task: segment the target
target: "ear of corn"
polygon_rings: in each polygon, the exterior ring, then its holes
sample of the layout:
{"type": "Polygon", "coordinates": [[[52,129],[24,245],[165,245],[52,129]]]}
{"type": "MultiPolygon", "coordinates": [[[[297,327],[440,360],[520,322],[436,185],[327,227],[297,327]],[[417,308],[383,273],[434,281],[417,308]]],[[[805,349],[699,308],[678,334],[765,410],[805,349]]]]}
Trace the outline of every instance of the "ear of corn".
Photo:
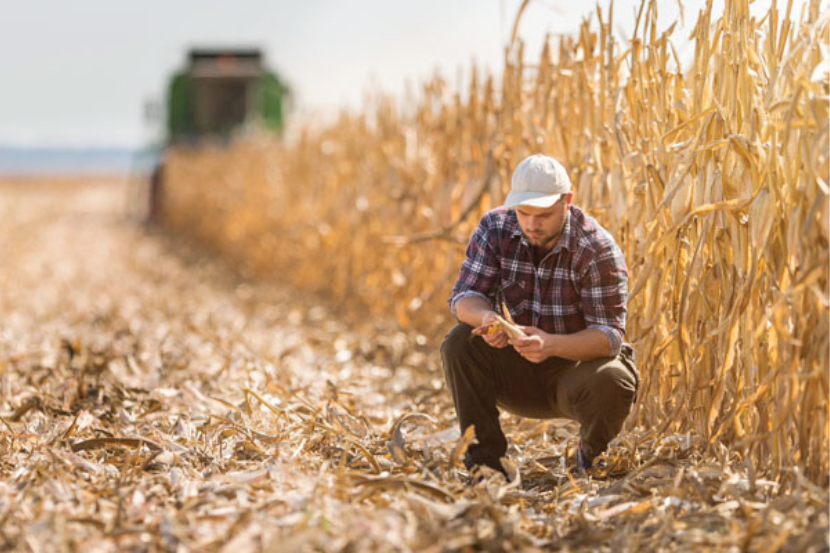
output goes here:
{"type": "Polygon", "coordinates": [[[485,328],[484,327],[480,327],[473,330],[473,334],[480,335],[493,335],[500,331],[502,331],[511,339],[526,337],[525,332],[514,323],[496,314],[494,322],[493,322],[485,328]]]}
{"type": "Polygon", "coordinates": [[[258,275],[276,277],[307,292],[323,294],[347,314],[392,316],[401,324],[437,337],[451,324],[445,302],[463,255],[463,246],[483,212],[502,203],[513,166],[526,155],[541,151],[559,158],[571,171],[577,202],[614,234],[626,254],[631,276],[627,337],[636,350],[644,382],[633,422],[668,431],[693,431],[705,437],[713,451],[727,443],[731,454],[749,458],[760,472],[782,476],[795,466],[812,479],[826,481],[830,464],[828,279],[829,165],[827,19],[813,0],[796,24],[789,12],[772,11],[761,19],[750,17],[747,0],[728,0],[720,17],[709,2],[693,27],[694,57],[689,68],[679,68],[670,33],[656,28],[656,1],[645,1],[636,32],[622,44],[614,36],[611,16],[598,9],[599,27],[587,20],[575,35],[547,45],[535,67],[524,66],[521,40],[507,50],[500,80],[473,71],[469,91],[453,93],[439,77],[424,86],[420,100],[401,109],[388,97],[371,100],[361,115],[343,114],[334,125],[303,129],[287,144],[251,137],[226,150],[175,151],[168,161],[165,197],[167,225],[203,240],[258,275]]]}

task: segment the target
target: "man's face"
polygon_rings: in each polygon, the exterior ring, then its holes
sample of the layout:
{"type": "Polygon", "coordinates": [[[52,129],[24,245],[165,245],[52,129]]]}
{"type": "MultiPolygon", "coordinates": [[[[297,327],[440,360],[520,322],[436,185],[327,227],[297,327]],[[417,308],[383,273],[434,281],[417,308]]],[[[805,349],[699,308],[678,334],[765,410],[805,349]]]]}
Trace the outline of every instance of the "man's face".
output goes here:
{"type": "Polygon", "coordinates": [[[515,208],[519,225],[524,236],[531,245],[546,250],[552,249],[558,241],[564,227],[567,212],[572,200],[572,192],[560,198],[551,208],[539,208],[521,205],[515,208]]]}

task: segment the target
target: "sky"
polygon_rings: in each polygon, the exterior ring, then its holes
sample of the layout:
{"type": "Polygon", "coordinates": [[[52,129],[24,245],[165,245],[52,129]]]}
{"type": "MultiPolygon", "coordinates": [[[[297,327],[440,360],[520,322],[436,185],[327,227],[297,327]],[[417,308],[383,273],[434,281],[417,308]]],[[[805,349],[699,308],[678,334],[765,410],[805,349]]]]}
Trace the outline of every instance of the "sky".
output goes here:
{"type": "MultiPolygon", "coordinates": [[[[401,97],[408,84],[414,87],[439,71],[452,86],[460,84],[474,62],[480,68],[498,73],[521,0],[141,0],[0,0],[0,146],[141,147],[157,138],[157,130],[145,115],[147,103],[162,104],[168,76],[184,65],[187,50],[194,46],[254,46],[264,50],[268,65],[289,83],[294,95],[293,121],[329,117],[341,109],[359,109],[366,94],[380,91],[401,97]]],[[[532,0],[520,21],[519,34],[527,43],[528,57],[536,58],[545,35],[574,34],[583,18],[592,17],[595,4],[571,0],[532,0]]],[[[633,27],[636,1],[616,0],[615,26],[618,37],[628,37],[633,27]]],[[[679,18],[678,0],[659,0],[659,27],[663,29],[679,18]]],[[[690,30],[705,0],[683,0],[686,29],[690,30]]],[[[752,13],[764,13],[773,0],[756,0],[752,13]]],[[[806,0],[795,0],[796,14],[806,0]]],[[[610,0],[600,0],[599,5],[607,7],[610,0]]]]}

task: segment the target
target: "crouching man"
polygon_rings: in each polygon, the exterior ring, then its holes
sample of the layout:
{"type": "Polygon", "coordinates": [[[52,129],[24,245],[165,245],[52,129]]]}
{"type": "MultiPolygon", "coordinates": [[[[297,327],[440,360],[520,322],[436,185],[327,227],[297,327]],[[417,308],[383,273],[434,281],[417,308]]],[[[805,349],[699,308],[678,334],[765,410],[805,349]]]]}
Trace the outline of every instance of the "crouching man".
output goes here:
{"type": "Polygon", "coordinates": [[[504,473],[500,460],[506,453],[507,441],[499,423],[499,408],[531,418],[568,418],[581,423],[576,459],[578,472],[585,472],[621,429],[635,399],[639,381],[631,347],[623,342],[627,295],[627,268],[621,250],[610,234],[572,202],[571,182],[563,166],[551,157],[536,154],[519,163],[512,177],[512,187],[503,207],[486,212],[472,236],[449,304],[459,323],[447,334],[441,349],[444,371],[462,431],[474,424],[478,443],[470,447],[464,460],[468,470],[482,464],[504,473]],[[487,331],[504,304],[527,337],[509,339],[503,330],[488,335],[487,331]]]}

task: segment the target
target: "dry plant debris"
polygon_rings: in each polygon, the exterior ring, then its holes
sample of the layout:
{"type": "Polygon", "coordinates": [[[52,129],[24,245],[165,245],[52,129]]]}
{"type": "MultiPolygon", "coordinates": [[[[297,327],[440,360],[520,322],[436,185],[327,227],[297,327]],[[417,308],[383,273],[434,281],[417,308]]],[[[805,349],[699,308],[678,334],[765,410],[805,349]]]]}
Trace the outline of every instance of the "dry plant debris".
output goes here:
{"type": "Polygon", "coordinates": [[[828,491],[809,482],[796,467],[776,481],[757,476],[751,461],[723,448],[708,455],[705,441],[693,434],[658,435],[653,429],[635,428],[625,432],[604,458],[602,468],[581,479],[569,471],[576,432],[572,423],[503,418],[512,439],[509,483],[496,474],[471,487],[458,460],[472,436],[460,437],[432,343],[422,336],[376,325],[359,331],[336,320],[324,305],[291,291],[239,280],[225,265],[202,258],[194,250],[128,224],[122,217],[123,182],[0,182],[0,475],[0,549],[26,551],[411,551],[649,550],[734,549],[757,551],[820,551],[827,547],[828,491]]]}
{"type": "Polygon", "coordinates": [[[527,155],[543,151],[563,161],[575,186],[575,202],[599,219],[623,248],[630,271],[627,339],[634,347],[643,379],[634,419],[662,436],[691,433],[701,436],[712,452],[724,445],[735,455],[752,457],[758,473],[778,480],[795,467],[811,481],[826,486],[830,475],[830,231],[830,60],[828,12],[815,0],[805,2],[800,13],[791,2],[775,2],[768,13],[752,16],[748,0],[726,0],[719,9],[710,2],[699,14],[689,14],[689,27],[658,28],[656,0],[641,1],[637,26],[621,39],[612,14],[599,10],[572,35],[550,42],[533,65],[528,65],[519,39],[508,52],[499,80],[473,70],[468,91],[452,91],[441,78],[427,83],[416,101],[402,105],[383,97],[325,127],[299,129],[291,141],[251,137],[228,148],[174,151],[167,166],[166,223],[171,232],[192,237],[259,276],[289,283],[300,290],[324,295],[345,314],[370,319],[394,317],[398,323],[437,341],[452,323],[445,301],[458,272],[466,242],[483,211],[502,203],[514,166],[527,155]],[[680,34],[691,37],[694,55],[683,67],[672,41],[680,34]]]}

